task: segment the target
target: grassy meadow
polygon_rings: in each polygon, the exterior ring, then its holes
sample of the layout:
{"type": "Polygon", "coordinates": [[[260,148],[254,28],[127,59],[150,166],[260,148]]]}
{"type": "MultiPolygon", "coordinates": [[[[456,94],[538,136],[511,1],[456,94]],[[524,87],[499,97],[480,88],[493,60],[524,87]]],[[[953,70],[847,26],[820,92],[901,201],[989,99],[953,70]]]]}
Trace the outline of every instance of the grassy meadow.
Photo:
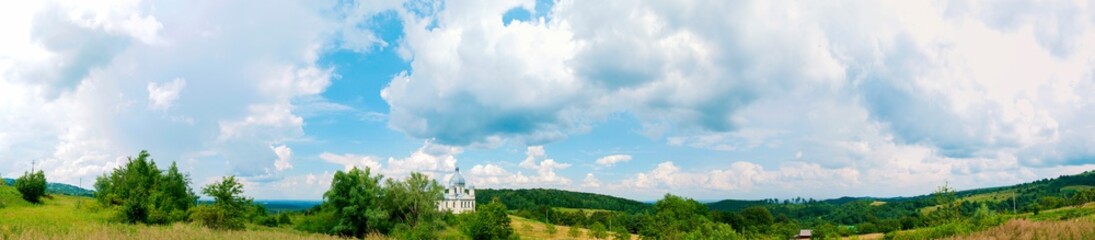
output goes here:
{"type": "Polygon", "coordinates": [[[193,223],[177,223],[169,225],[122,224],[114,220],[115,210],[100,208],[93,198],[55,195],[45,198],[42,204],[34,205],[22,200],[18,192],[12,186],[0,186],[0,202],[3,206],[0,210],[0,239],[339,239],[328,235],[304,233],[287,228],[273,228],[254,225],[249,225],[245,230],[235,231],[212,230],[193,223]]]}

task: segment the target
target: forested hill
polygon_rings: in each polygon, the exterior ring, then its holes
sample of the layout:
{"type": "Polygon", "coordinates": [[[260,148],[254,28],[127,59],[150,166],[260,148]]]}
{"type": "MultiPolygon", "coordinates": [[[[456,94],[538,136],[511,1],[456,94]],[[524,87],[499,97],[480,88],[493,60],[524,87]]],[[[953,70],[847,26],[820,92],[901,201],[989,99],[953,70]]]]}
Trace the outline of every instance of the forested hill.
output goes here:
{"type": "Polygon", "coordinates": [[[611,196],[598,194],[568,191],[552,189],[482,189],[476,191],[476,204],[488,204],[492,199],[496,197],[511,210],[532,209],[543,206],[573,208],[600,209],[627,212],[639,212],[648,208],[650,205],[638,201],[611,196]]]}
{"type": "MultiPolygon", "coordinates": [[[[67,184],[61,183],[47,183],[47,193],[54,194],[58,194],[76,196],[93,196],[94,192],[90,190],[85,189],[75,186],[67,184]]],[[[5,184],[10,186],[14,184],[15,180],[6,178],[2,180],[4,180],[5,184]]]]}

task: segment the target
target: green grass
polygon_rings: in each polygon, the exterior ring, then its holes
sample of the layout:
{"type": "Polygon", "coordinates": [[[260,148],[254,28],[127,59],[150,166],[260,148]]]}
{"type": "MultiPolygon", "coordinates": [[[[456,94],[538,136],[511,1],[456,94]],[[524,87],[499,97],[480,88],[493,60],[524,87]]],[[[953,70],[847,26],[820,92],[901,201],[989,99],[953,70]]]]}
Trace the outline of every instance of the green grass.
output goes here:
{"type": "MultiPolygon", "coordinates": [[[[510,214],[511,226],[514,230],[521,238],[526,240],[530,239],[534,240],[543,239],[580,239],[584,240],[589,239],[595,239],[590,236],[588,228],[579,228],[580,236],[576,238],[572,238],[567,234],[571,227],[558,225],[555,225],[556,231],[553,235],[546,230],[544,223],[512,215],[510,214]]],[[[630,239],[639,239],[639,235],[632,234],[630,239]]],[[[611,236],[605,239],[612,239],[611,236]]],[[[577,209],[572,210],[577,211],[577,209]]]]}
{"type": "Polygon", "coordinates": [[[610,210],[600,209],[595,209],[575,208],[555,207],[554,209],[559,211],[562,212],[570,213],[575,212],[582,211],[588,216],[596,212],[614,212],[610,210]]]}
{"type": "Polygon", "coordinates": [[[1010,200],[1012,197],[1016,196],[1015,190],[1005,190],[1001,191],[986,193],[976,194],[964,197],[959,199],[961,201],[988,201],[997,202],[1010,200]]]}
{"type": "Polygon", "coordinates": [[[0,211],[0,239],[339,239],[331,236],[298,232],[287,226],[275,228],[252,225],[248,225],[246,230],[232,231],[213,230],[190,223],[178,223],[167,225],[122,224],[114,220],[116,210],[109,208],[100,208],[93,198],[56,195],[44,198],[42,204],[32,204],[22,200],[18,192],[12,186],[0,186],[0,201],[5,205],[0,211]]]}
{"type": "Polygon", "coordinates": [[[1081,190],[1095,189],[1095,186],[1083,185],[1073,185],[1071,186],[1065,186],[1060,189],[1064,192],[1073,192],[1081,190]]]}

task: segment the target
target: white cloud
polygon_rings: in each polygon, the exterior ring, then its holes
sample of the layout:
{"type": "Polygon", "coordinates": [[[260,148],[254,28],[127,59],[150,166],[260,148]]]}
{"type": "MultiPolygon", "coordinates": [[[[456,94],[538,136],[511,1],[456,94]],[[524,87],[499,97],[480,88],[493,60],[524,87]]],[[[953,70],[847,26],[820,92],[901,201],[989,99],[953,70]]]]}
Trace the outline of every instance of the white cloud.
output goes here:
{"type": "Polygon", "coordinates": [[[387,161],[388,166],[384,172],[393,176],[403,176],[407,175],[411,172],[419,172],[430,176],[436,178],[438,173],[448,173],[455,169],[457,160],[456,156],[462,153],[463,149],[456,147],[447,146],[433,143],[432,141],[426,141],[421,147],[407,157],[403,158],[390,157],[387,161]]]}
{"type": "Polygon", "coordinates": [[[174,102],[178,99],[180,93],[186,85],[185,79],[180,78],[176,78],[171,81],[163,84],[162,85],[154,82],[150,82],[147,87],[148,93],[149,107],[153,109],[161,110],[170,108],[174,102]]]}
{"type": "MultiPolygon", "coordinates": [[[[301,118],[292,112],[294,98],[315,96],[328,86],[331,70],[315,65],[316,57],[332,28],[321,10],[330,8],[330,2],[264,4],[262,10],[242,12],[222,10],[260,3],[217,4],[123,1],[104,4],[97,2],[46,1],[38,4],[4,3],[0,30],[6,36],[0,49],[0,117],[0,149],[17,149],[2,151],[3,159],[38,159],[52,181],[75,183],[81,178],[90,179],[118,165],[118,160],[147,148],[161,165],[176,160],[197,179],[228,174],[269,179],[279,178],[264,168],[275,164],[279,156],[269,148],[303,137],[301,118]],[[194,167],[208,165],[225,166],[216,168],[194,167]]],[[[5,172],[25,169],[21,163],[0,164],[0,170],[5,172]]]]}
{"type": "Polygon", "coordinates": [[[617,163],[626,162],[632,160],[632,156],[623,154],[614,154],[616,155],[611,155],[600,158],[595,161],[598,165],[599,164],[603,166],[609,166],[613,165],[617,163]]]}
{"type": "Polygon", "coordinates": [[[545,158],[546,158],[546,153],[543,146],[528,146],[526,152],[526,158],[520,164],[521,167],[529,169],[535,169],[539,167],[537,162],[545,158]]]}
{"type": "Polygon", "coordinates": [[[362,168],[369,168],[376,172],[381,171],[381,165],[378,159],[372,156],[364,156],[349,154],[341,155],[325,152],[318,157],[323,160],[332,163],[343,165],[345,170],[349,170],[355,167],[362,168]]]}
{"type": "Polygon", "coordinates": [[[525,175],[521,170],[514,173],[506,170],[502,167],[494,164],[476,164],[469,172],[469,181],[481,182],[481,187],[543,187],[547,186],[560,187],[571,187],[571,179],[557,175],[556,171],[559,170],[569,168],[572,164],[556,162],[554,159],[547,159],[547,154],[542,146],[528,146],[526,152],[526,158],[518,165],[522,168],[536,170],[536,175],[525,175]]]}
{"type": "Polygon", "coordinates": [[[598,188],[601,186],[601,182],[591,173],[587,173],[586,177],[583,180],[581,186],[585,188],[598,188]]]}
{"type": "Polygon", "coordinates": [[[293,168],[293,165],[289,162],[292,158],[292,150],[288,147],[284,145],[273,147],[275,146],[270,146],[277,156],[277,158],[274,164],[276,169],[279,171],[281,171],[293,168]]]}

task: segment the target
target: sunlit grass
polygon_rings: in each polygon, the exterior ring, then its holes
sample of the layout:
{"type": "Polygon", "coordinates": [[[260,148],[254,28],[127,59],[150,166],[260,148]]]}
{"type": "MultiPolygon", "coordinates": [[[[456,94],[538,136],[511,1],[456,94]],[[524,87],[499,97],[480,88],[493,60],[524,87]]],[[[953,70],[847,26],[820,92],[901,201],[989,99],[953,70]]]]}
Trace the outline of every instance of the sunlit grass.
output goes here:
{"type": "MultiPolygon", "coordinates": [[[[22,200],[11,186],[0,186],[0,201],[4,201],[5,207],[0,209],[0,239],[339,239],[332,236],[302,233],[288,228],[273,228],[254,225],[249,225],[246,230],[232,231],[213,230],[189,223],[177,223],[169,225],[149,225],[137,224],[133,225],[114,222],[115,211],[111,209],[100,209],[92,198],[55,195],[44,199],[42,204],[30,204],[22,200]]],[[[381,238],[373,235],[372,239],[381,238]]]]}
{"type": "MultiPolygon", "coordinates": [[[[553,239],[570,239],[581,240],[596,239],[591,237],[587,228],[579,228],[580,236],[576,238],[568,236],[571,227],[556,225],[556,232],[553,234],[549,233],[544,223],[516,216],[510,215],[511,222],[511,226],[520,237],[522,240],[553,239]]],[[[638,235],[632,234],[630,239],[639,239],[638,235]]],[[[612,232],[609,232],[609,237],[602,239],[613,239],[612,232]]]]}

